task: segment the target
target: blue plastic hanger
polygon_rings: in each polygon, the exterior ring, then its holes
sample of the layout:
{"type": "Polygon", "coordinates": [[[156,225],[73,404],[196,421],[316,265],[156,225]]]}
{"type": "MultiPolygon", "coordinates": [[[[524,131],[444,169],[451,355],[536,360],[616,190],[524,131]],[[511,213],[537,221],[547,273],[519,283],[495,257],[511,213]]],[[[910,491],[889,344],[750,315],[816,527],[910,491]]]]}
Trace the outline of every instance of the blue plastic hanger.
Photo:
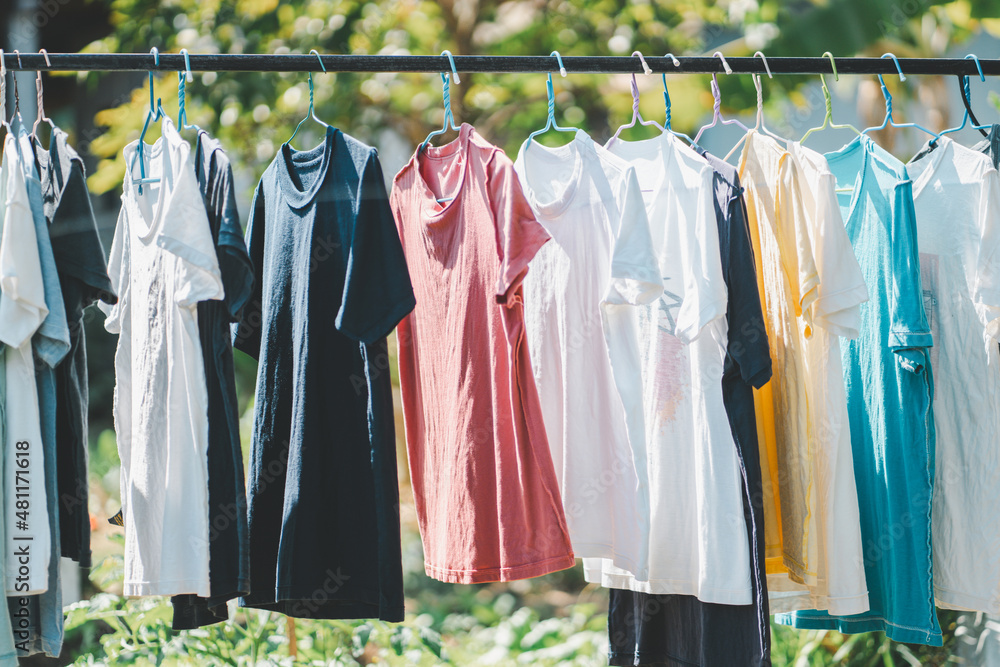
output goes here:
{"type": "MultiPolygon", "coordinates": [[[[671,123],[672,122],[671,109],[672,105],[668,90],[665,71],[661,75],[663,87],[663,93],[665,108],[665,121],[662,127],[665,132],[669,132],[674,135],[685,139],[690,144],[695,143],[689,136],[683,133],[673,130],[671,123]]],[[[676,68],[679,68],[681,65],[680,61],[671,53],[667,53],[664,57],[669,57],[676,68]]]]}
{"type": "MultiPolygon", "coordinates": [[[[292,140],[296,135],[299,129],[305,122],[311,118],[324,127],[328,128],[330,126],[316,116],[314,106],[314,87],[313,72],[310,71],[308,75],[309,99],[308,115],[298,123],[293,133],[286,143],[290,145],[292,140]]],[[[323,73],[327,71],[317,50],[313,49],[308,53],[316,55],[323,73]]]]}
{"type": "MultiPolygon", "coordinates": [[[[721,114],[721,97],[717,80],[717,76],[714,72],[712,75],[711,88],[714,100],[713,107],[713,118],[711,122],[701,128],[694,138],[693,144],[697,144],[704,131],[713,127],[721,122],[724,125],[734,124],[741,128],[746,132],[751,131],[746,126],[736,119],[725,120],[721,114]]],[[[731,74],[732,70],[721,52],[717,51],[713,54],[713,57],[719,57],[722,61],[726,74],[731,74]]]]}
{"type": "MultiPolygon", "coordinates": [[[[555,102],[553,85],[551,72],[547,74],[547,82],[546,86],[548,101],[547,119],[545,127],[530,133],[526,141],[525,148],[529,147],[534,137],[542,134],[551,129],[562,132],[579,132],[578,128],[570,127],[562,127],[557,124],[554,113],[555,107],[555,102]]],[[[567,75],[561,56],[558,51],[554,51],[549,55],[556,58],[560,74],[564,79],[567,75]]]]}
{"type": "MultiPolygon", "coordinates": [[[[799,141],[802,145],[813,132],[820,131],[828,127],[831,129],[852,129],[858,136],[862,132],[850,124],[837,124],[833,123],[832,114],[832,98],[824,77],[822,73],[820,75],[826,108],[826,112],[822,125],[809,129],[799,141]]],[[[827,51],[822,54],[830,59],[832,71],[835,77],[835,81],[839,81],[839,77],[834,59],[831,52],[827,51]]]]}
{"type": "MultiPolygon", "coordinates": [[[[883,130],[888,126],[899,128],[905,128],[912,127],[923,131],[933,137],[937,137],[936,133],[923,127],[916,123],[911,122],[903,123],[896,123],[892,116],[892,97],[887,88],[881,74],[877,74],[886,105],[886,116],[881,126],[867,128],[861,132],[866,135],[871,132],[883,130]]],[[[896,56],[890,53],[885,53],[882,58],[891,58],[895,64],[901,81],[905,81],[906,78],[902,71],[896,56]]]]}
{"type": "MultiPolygon", "coordinates": [[[[460,129],[456,124],[452,109],[450,94],[450,82],[448,72],[441,72],[441,76],[443,92],[444,119],[443,126],[440,130],[436,130],[429,133],[425,140],[421,143],[418,149],[418,153],[424,150],[429,144],[432,138],[443,134],[450,130],[460,131],[460,129]]],[[[440,55],[447,56],[448,62],[451,68],[451,75],[456,85],[460,84],[460,79],[454,61],[452,54],[449,50],[444,50],[440,55]]]]}
{"type": "MultiPolygon", "coordinates": [[[[957,127],[946,129],[937,134],[929,143],[930,147],[935,147],[938,141],[943,135],[956,132],[964,129],[970,120],[970,114],[967,108],[964,113],[962,123],[957,127]]],[[[969,75],[961,75],[963,97],[966,99],[971,99],[970,82],[969,75]]],[[[983,74],[978,58],[973,54],[969,54],[965,59],[974,58],[981,81],[985,83],[985,77],[983,74]]],[[[980,125],[974,120],[971,128],[979,130],[988,130],[990,126],[980,125]]]]}
{"type": "MultiPolygon", "coordinates": [[[[657,127],[661,132],[665,129],[654,120],[644,120],[641,116],[639,109],[639,93],[634,72],[631,76],[631,92],[633,101],[632,110],[632,117],[630,122],[620,126],[608,142],[606,146],[610,147],[617,139],[621,131],[635,126],[637,122],[641,125],[657,127]]],[[[650,75],[652,71],[639,51],[635,51],[631,54],[639,58],[645,74],[650,75]]]]}
{"type": "MultiPolygon", "coordinates": [[[[142,183],[160,182],[160,178],[146,178],[145,163],[142,156],[145,144],[144,138],[151,122],[155,122],[165,115],[162,108],[162,102],[161,98],[156,98],[154,103],[154,79],[152,69],[148,73],[148,79],[150,98],[150,103],[143,128],[139,137],[137,149],[133,156],[130,168],[130,174],[138,158],[141,176],[137,179],[133,177],[132,182],[138,185],[138,193],[142,195],[142,183]]],[[[152,47],[151,52],[154,58],[154,68],[159,66],[159,55],[157,47],[152,47]]]]}
{"type": "Polygon", "coordinates": [[[186,71],[178,72],[178,101],[179,105],[178,126],[180,130],[189,129],[194,129],[201,133],[201,128],[195,124],[188,123],[186,109],[186,83],[193,81],[193,75],[190,64],[189,55],[187,49],[183,48],[179,51],[184,57],[186,71]]]}

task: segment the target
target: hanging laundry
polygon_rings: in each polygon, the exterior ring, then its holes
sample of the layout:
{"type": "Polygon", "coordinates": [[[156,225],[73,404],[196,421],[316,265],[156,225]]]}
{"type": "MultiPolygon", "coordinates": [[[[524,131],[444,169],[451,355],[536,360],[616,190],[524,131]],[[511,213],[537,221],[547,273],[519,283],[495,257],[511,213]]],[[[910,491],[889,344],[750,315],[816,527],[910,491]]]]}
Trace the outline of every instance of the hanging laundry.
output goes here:
{"type": "Polygon", "coordinates": [[[76,561],[84,568],[91,567],[90,532],[87,461],[88,435],[87,427],[89,394],[88,387],[86,344],[83,323],[83,310],[99,299],[109,304],[117,302],[108,277],[104,251],[99,237],[87,187],[83,161],[69,145],[67,135],[57,128],[52,133],[47,151],[35,137],[32,146],[41,181],[41,192],[70,332],[70,352],[56,368],[57,406],[56,438],[61,555],[76,561]]]}
{"type": "Polygon", "coordinates": [[[935,432],[933,514],[934,595],[938,607],[1000,614],[1000,555],[995,546],[1000,539],[995,515],[1000,502],[1000,463],[995,452],[1000,430],[1000,384],[998,342],[1000,338],[1000,178],[989,157],[959,145],[944,135],[905,166],[912,179],[924,307],[935,343],[929,354],[935,373],[933,410],[935,432]]]}
{"type": "Polygon", "coordinates": [[[117,305],[98,304],[106,314],[105,329],[120,336],[115,359],[116,381],[114,411],[121,470],[122,511],[125,533],[124,592],[126,596],[193,594],[210,597],[207,456],[208,442],[207,387],[197,319],[197,303],[225,297],[206,210],[192,163],[189,145],[181,138],[171,120],[164,115],[161,138],[141,152],[147,178],[139,194],[132,165],[139,141],[128,144],[124,151],[126,168],[122,201],[108,266],[112,287],[119,297],[117,305]]]}
{"type": "Polygon", "coordinates": [[[649,487],[648,577],[643,578],[598,559],[584,559],[585,578],[602,585],[651,593],[692,595],[705,602],[748,605],[752,602],[750,551],[743,512],[742,475],[722,396],[722,382],[727,342],[727,291],[722,265],[714,201],[713,170],[704,159],[672,134],[666,133],[657,138],[639,142],[614,141],[610,150],[635,168],[643,194],[664,288],[661,298],[639,310],[640,353],[647,446],[647,478],[639,482],[649,487]]]}
{"type": "Polygon", "coordinates": [[[838,203],[871,300],[861,306],[860,337],[841,343],[867,586],[870,610],[847,617],[807,610],[775,615],[775,621],[802,628],[835,629],[845,632],[883,631],[895,641],[941,645],[942,637],[933,602],[931,550],[931,496],[933,487],[935,435],[931,402],[933,391],[929,353],[933,338],[924,312],[911,183],[904,165],[863,135],[835,153],[825,154],[831,171],[836,178],[838,203]]]}
{"type": "Polygon", "coordinates": [[[500,149],[488,143],[468,124],[462,125],[457,139],[442,147],[420,148],[394,179],[391,202],[419,304],[398,328],[400,379],[411,480],[424,549],[426,574],[438,580],[459,583],[503,581],[532,577],[572,567],[574,559],[532,372],[524,325],[522,282],[529,263],[549,237],[532,212],[509,159],[500,149]]]}
{"type": "MultiPolygon", "coordinates": [[[[4,585],[13,593],[27,593],[33,579],[37,587],[47,582],[46,571],[40,568],[32,578],[29,564],[41,568],[37,549],[32,553],[33,539],[23,562],[18,562],[13,540],[8,541],[7,486],[17,486],[16,470],[8,469],[8,460],[12,461],[11,468],[17,466],[17,442],[29,443],[20,450],[29,454],[20,458],[38,466],[39,460],[31,461],[31,444],[40,449],[41,440],[34,372],[26,372],[31,352],[31,337],[47,315],[41,265],[30,206],[17,155],[16,140],[8,127],[0,170],[0,306],[0,401],[4,404],[2,429],[5,437],[2,443],[3,474],[0,478],[4,516],[0,529],[5,555],[1,560],[4,585]],[[20,575],[22,591],[14,590],[20,575]],[[16,418],[11,418],[12,410],[18,411],[16,418]],[[25,419],[33,411],[34,420],[25,419]],[[8,375],[14,380],[8,386],[8,375]]],[[[0,660],[13,665],[17,656],[7,604],[0,604],[0,660]]],[[[35,523],[42,518],[30,510],[35,506],[44,507],[44,500],[39,500],[36,495],[19,499],[30,504],[23,510],[25,519],[35,523]]],[[[35,482],[40,477],[29,468],[21,471],[20,482],[35,482]]],[[[21,492],[27,495],[31,487],[44,488],[41,484],[30,484],[21,492]]],[[[19,533],[24,537],[32,523],[19,533]]]]}
{"type": "Polygon", "coordinates": [[[195,628],[229,619],[227,601],[249,593],[249,554],[246,495],[230,328],[230,322],[239,322],[253,287],[253,271],[243,237],[235,196],[232,170],[228,157],[218,142],[202,130],[197,137],[194,166],[204,201],[224,289],[224,299],[199,302],[197,316],[208,394],[208,428],[209,570],[211,597],[206,599],[188,595],[173,598],[174,613],[172,626],[175,630],[195,628]]]}
{"type": "MultiPolygon", "coordinates": [[[[797,456],[806,455],[810,483],[808,513],[788,512],[803,523],[806,540],[801,550],[806,566],[801,582],[790,575],[772,574],[769,578],[772,613],[802,609],[826,609],[835,614],[863,613],[869,607],[863,561],[857,493],[854,475],[846,394],[844,388],[840,338],[858,338],[862,304],[868,300],[868,291],[845,228],[836,197],[836,182],[823,155],[790,141],[781,160],[788,164],[778,185],[777,224],[803,225],[810,245],[797,247],[793,252],[812,261],[819,279],[815,298],[795,328],[790,326],[784,331],[798,334],[797,344],[786,343],[777,349],[789,356],[795,349],[804,356],[809,440],[797,456]],[[811,335],[805,336],[805,321],[811,322],[811,335]]],[[[767,286],[780,296],[777,284],[767,286]]],[[[804,443],[784,444],[793,447],[804,443]]]]}
{"type": "Polygon", "coordinates": [[[36,353],[44,365],[51,367],[65,354],[68,332],[65,325],[65,314],[53,313],[52,306],[61,305],[61,295],[45,221],[36,220],[29,195],[28,181],[15,129],[5,139],[3,160],[7,186],[7,200],[0,274],[5,299],[0,314],[0,338],[6,345],[6,419],[7,441],[4,456],[6,543],[6,589],[8,595],[20,597],[46,592],[48,585],[48,572],[52,543],[45,481],[44,448],[38,384],[33,357],[36,353]]]}
{"type": "Polygon", "coordinates": [[[739,460],[743,491],[743,514],[749,543],[752,573],[753,599],[750,605],[709,604],[689,595],[658,595],[619,589],[610,589],[608,632],[610,646],[609,663],[615,665],[680,662],[684,664],[769,666],[770,662],[770,620],[764,562],[764,537],[761,475],[752,389],[764,385],[771,377],[771,359],[756,281],[754,256],[749,237],[743,192],[736,169],[697,146],[693,147],[713,167],[713,189],[723,271],[728,293],[726,324],[728,333],[722,385],[724,403],[739,460]]]}
{"type": "Polygon", "coordinates": [[[413,291],[393,221],[376,150],[329,126],[322,144],[299,152],[286,143],[264,173],[255,193],[246,238],[255,274],[253,292],[241,324],[233,326],[235,347],[259,360],[249,475],[250,590],[240,604],[306,618],[374,618],[400,622],[404,615],[394,420],[386,336],[414,306],[413,291]]]}
{"type": "Polygon", "coordinates": [[[618,567],[646,575],[644,539],[648,531],[648,497],[636,473],[636,460],[644,467],[646,458],[635,306],[651,302],[662,294],[662,285],[652,245],[641,192],[633,170],[579,130],[572,142],[554,150],[535,142],[523,144],[513,167],[534,216],[552,238],[536,252],[523,283],[525,330],[542,412],[575,557],[608,558],[618,567]]]}
{"type": "Polygon", "coordinates": [[[772,613],[802,608],[831,609],[832,613],[853,614],[868,610],[866,582],[861,564],[862,548],[839,345],[836,336],[857,337],[861,303],[867,300],[867,290],[836,205],[834,181],[822,156],[791,141],[786,151],[773,138],[752,130],[747,134],[739,166],[746,186],[751,238],[761,269],[758,275],[759,290],[768,315],[772,362],[780,370],[768,388],[756,394],[756,408],[761,419],[765,457],[779,484],[773,491],[781,524],[781,549],[767,571],[772,613]]]}

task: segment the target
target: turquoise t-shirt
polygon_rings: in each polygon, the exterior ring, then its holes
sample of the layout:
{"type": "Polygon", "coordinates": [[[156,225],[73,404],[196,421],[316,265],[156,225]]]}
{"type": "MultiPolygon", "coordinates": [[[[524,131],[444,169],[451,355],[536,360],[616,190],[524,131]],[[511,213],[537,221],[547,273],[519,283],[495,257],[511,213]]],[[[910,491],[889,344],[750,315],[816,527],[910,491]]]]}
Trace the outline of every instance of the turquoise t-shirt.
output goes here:
{"type": "Polygon", "coordinates": [[[929,355],[932,339],[924,309],[911,184],[904,165],[865,136],[826,156],[836,180],[842,214],[871,299],[861,306],[861,334],[856,340],[841,340],[841,345],[870,609],[867,613],[836,617],[821,611],[801,611],[776,615],[776,622],[808,629],[834,629],[847,633],[884,631],[889,638],[900,642],[942,645],[942,636],[935,609],[932,584],[931,515],[935,438],[932,404],[933,386],[929,355]]]}

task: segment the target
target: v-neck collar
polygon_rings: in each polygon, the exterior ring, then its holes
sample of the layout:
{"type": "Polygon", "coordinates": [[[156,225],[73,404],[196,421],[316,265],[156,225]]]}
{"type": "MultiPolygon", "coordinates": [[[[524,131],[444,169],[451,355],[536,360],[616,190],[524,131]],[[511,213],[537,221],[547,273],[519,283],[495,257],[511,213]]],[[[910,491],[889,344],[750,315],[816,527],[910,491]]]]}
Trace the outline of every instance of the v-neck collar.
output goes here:
{"type": "MultiPolygon", "coordinates": [[[[931,180],[944,160],[946,155],[953,149],[953,140],[949,137],[943,136],[938,139],[938,146],[918,160],[911,160],[905,165],[912,178],[912,193],[915,201],[931,180]],[[920,170],[916,178],[912,177],[911,170],[915,167],[920,170]]],[[[929,140],[923,149],[920,152],[929,146],[929,140]]]]}
{"type": "Polygon", "coordinates": [[[866,182],[865,176],[868,168],[873,140],[867,135],[859,135],[841,149],[824,154],[838,185],[840,184],[834,164],[851,158],[854,153],[861,150],[861,163],[858,168],[855,178],[852,195],[849,203],[847,215],[842,216],[850,237],[851,231],[856,224],[858,205],[863,188],[866,182]]]}

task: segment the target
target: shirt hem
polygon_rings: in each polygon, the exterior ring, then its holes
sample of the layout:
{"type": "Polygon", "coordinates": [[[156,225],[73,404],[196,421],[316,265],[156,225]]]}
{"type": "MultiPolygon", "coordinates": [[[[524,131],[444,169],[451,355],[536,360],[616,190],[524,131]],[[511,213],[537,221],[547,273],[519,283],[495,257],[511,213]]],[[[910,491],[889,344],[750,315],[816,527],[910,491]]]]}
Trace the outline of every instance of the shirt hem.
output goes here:
{"type": "Polygon", "coordinates": [[[657,580],[639,581],[633,576],[589,571],[585,572],[585,580],[591,583],[597,583],[607,588],[613,588],[658,595],[686,595],[695,597],[702,602],[733,605],[749,605],[753,603],[753,595],[751,586],[744,590],[735,590],[712,588],[704,588],[700,589],[690,581],[680,580],[657,580]]]}
{"type": "Polygon", "coordinates": [[[847,634],[880,631],[885,632],[887,637],[897,642],[923,644],[934,646],[943,646],[943,633],[900,625],[890,622],[881,616],[870,616],[858,618],[849,618],[800,616],[794,613],[775,614],[774,619],[776,623],[801,629],[834,630],[847,634]]]}
{"type": "Polygon", "coordinates": [[[994,614],[1000,613],[1000,606],[994,598],[985,598],[958,591],[942,588],[935,585],[934,590],[935,604],[940,608],[962,611],[973,611],[994,614]]]}
{"type": "Polygon", "coordinates": [[[210,585],[209,581],[193,580],[179,580],[177,581],[137,582],[125,582],[123,588],[123,597],[170,596],[185,594],[191,594],[201,597],[210,597],[210,585]]]}
{"type": "Polygon", "coordinates": [[[564,556],[560,556],[518,566],[474,569],[455,569],[441,568],[425,562],[425,571],[428,576],[443,582],[466,584],[500,582],[537,577],[554,572],[572,568],[575,564],[575,557],[572,553],[564,556]]]}

